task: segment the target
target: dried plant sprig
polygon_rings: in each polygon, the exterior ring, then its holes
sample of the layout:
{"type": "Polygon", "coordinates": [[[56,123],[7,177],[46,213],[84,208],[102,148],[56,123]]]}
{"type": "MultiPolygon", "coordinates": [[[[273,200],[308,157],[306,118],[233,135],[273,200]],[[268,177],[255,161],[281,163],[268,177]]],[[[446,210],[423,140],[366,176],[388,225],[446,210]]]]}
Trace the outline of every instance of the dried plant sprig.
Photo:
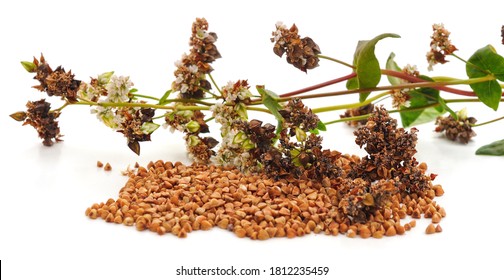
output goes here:
{"type": "MultiPolygon", "coordinates": [[[[140,154],[140,142],[151,141],[151,135],[161,124],[156,123],[158,119],[164,119],[164,125],[183,132],[189,156],[199,163],[214,163],[237,166],[244,172],[262,170],[275,176],[291,176],[324,179],[342,174],[342,170],[335,170],[332,163],[338,156],[322,148],[322,140],[318,132],[331,123],[348,122],[354,126],[370,125],[368,118],[376,113],[382,123],[386,109],[375,106],[387,97],[391,97],[393,109],[387,111],[399,114],[404,127],[437,120],[437,131],[446,133],[448,138],[466,143],[475,135],[472,129],[476,125],[474,118],[463,119],[449,106],[454,103],[467,102],[482,102],[496,111],[502,99],[502,86],[498,81],[504,81],[504,59],[489,45],[478,50],[466,61],[454,53],[457,49],[449,38],[450,32],[441,24],[434,24],[428,57],[430,70],[437,63],[447,63],[446,56],[453,56],[465,64],[468,80],[445,77],[431,77],[424,75],[414,66],[399,67],[391,53],[385,69],[381,69],[373,49],[384,38],[399,38],[396,34],[386,33],[369,40],[360,41],[351,64],[322,54],[318,45],[309,37],[301,37],[295,24],[288,28],[281,23],[276,24],[272,39],[274,53],[281,57],[286,54],[287,62],[303,72],[318,66],[321,58],[350,67],[353,73],[315,85],[278,95],[262,86],[255,87],[260,99],[255,98],[246,80],[233,81],[220,89],[213,79],[211,63],[222,56],[216,46],[217,34],[209,31],[208,22],[203,18],[197,18],[191,27],[190,50],[177,62],[172,87],[159,98],[137,93],[130,78],[106,72],[91,79],[89,83],[77,80],[71,71],[67,72],[60,66],[53,71],[43,56],[30,62],[22,61],[22,65],[29,73],[36,73],[35,78],[40,84],[33,87],[51,96],[59,96],[65,104],[51,111],[46,103],[35,103],[47,110],[46,115],[35,115],[31,112],[23,111],[12,114],[13,118],[34,126],[47,145],[61,139],[56,119],[68,105],[88,105],[101,122],[125,136],[128,147],[136,153],[140,154]],[[336,104],[310,109],[304,105],[303,100],[359,93],[359,102],[344,104],[336,104]],[[258,111],[271,114],[277,119],[277,125],[265,124],[259,120],[248,120],[248,111],[258,111]],[[322,122],[318,114],[338,110],[347,110],[339,119],[322,122]],[[220,124],[220,146],[215,138],[202,136],[211,130],[211,119],[220,124]],[[311,92],[346,81],[347,89],[320,93],[311,92]],[[465,96],[459,99],[445,99],[443,91],[465,96]],[[391,86],[378,86],[383,75],[387,77],[391,86]],[[451,85],[469,85],[470,89],[455,88],[451,85]],[[465,129],[451,126],[462,122],[465,129]],[[211,111],[211,117],[206,117],[203,111],[211,111]],[[449,118],[437,118],[449,112],[449,118]]],[[[403,185],[409,180],[419,181],[414,161],[408,166],[399,166],[391,161],[391,169],[409,168],[414,179],[398,176],[393,185],[403,185]]],[[[401,138],[416,133],[404,134],[391,123],[391,128],[401,137],[394,140],[412,144],[416,141],[401,138]]],[[[363,161],[367,170],[381,157],[370,151],[371,156],[363,161]]],[[[372,179],[390,179],[381,168],[372,179]]],[[[360,130],[360,145],[370,148],[360,130]]],[[[393,148],[380,146],[379,150],[393,148]]],[[[487,124],[496,120],[481,123],[487,124]]]]}

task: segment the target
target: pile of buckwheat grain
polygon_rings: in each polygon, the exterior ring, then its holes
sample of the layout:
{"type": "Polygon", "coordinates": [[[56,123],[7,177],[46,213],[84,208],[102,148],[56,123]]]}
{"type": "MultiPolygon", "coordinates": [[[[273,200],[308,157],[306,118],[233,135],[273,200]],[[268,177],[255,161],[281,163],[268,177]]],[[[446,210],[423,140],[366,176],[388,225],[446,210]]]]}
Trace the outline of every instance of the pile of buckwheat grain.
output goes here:
{"type": "MultiPolygon", "coordinates": [[[[194,230],[208,230],[215,226],[232,231],[239,237],[263,240],[275,237],[296,237],[314,232],[334,235],[345,234],[349,237],[359,236],[363,238],[401,235],[416,225],[416,219],[423,217],[432,220],[426,230],[427,234],[442,232],[440,222],[447,212],[434,201],[434,197],[444,195],[443,187],[432,183],[437,174],[426,174],[427,164],[417,162],[414,156],[416,152],[417,130],[413,128],[409,132],[397,127],[397,123],[382,106],[374,110],[366,124],[355,131],[356,143],[368,153],[363,157],[345,155],[336,151],[320,150],[321,137],[310,137],[314,142],[310,149],[304,150],[305,158],[297,163],[274,148],[263,145],[272,141],[255,138],[257,147],[255,151],[263,161],[264,171],[244,173],[237,168],[198,164],[188,165],[160,161],[152,162],[145,168],[135,164],[136,171],[128,171],[129,180],[120,191],[118,200],[110,199],[105,203],[95,204],[86,210],[86,215],[93,219],[100,217],[108,222],[134,226],[139,230],[150,230],[159,234],[172,233],[182,238],[194,230]],[[401,222],[408,217],[414,218],[406,224],[401,222]]],[[[309,117],[311,111],[301,112],[286,110],[283,115],[286,120],[293,114],[300,119],[315,123],[319,119],[309,117]]],[[[291,143],[286,131],[282,130],[282,149],[289,151],[300,147],[291,143]]],[[[304,109],[303,104],[293,103],[294,108],[304,109]]],[[[259,125],[251,125],[258,130],[265,128],[259,125]]]]}
{"type": "MultiPolygon", "coordinates": [[[[390,198],[391,205],[378,209],[363,222],[356,222],[343,213],[339,205],[338,180],[315,181],[296,179],[282,179],[275,181],[263,175],[244,175],[238,169],[194,164],[188,166],[179,162],[173,163],[160,161],[152,162],[146,168],[140,167],[134,172],[130,172],[126,185],[120,190],[118,199],[109,198],[106,203],[94,204],[86,210],[86,215],[93,219],[102,218],[107,222],[134,226],[140,231],[148,229],[161,235],[171,233],[179,237],[186,237],[192,230],[208,230],[216,226],[233,232],[239,237],[263,240],[275,237],[286,237],[291,238],[311,233],[323,233],[332,235],[345,234],[349,237],[361,236],[362,238],[401,235],[416,225],[415,219],[423,217],[432,219],[432,224],[426,229],[426,233],[434,233],[442,230],[438,223],[446,214],[445,210],[434,201],[434,197],[442,195],[444,191],[440,185],[435,185],[421,194],[406,195],[398,193],[390,198]],[[400,223],[408,216],[415,218],[408,223],[400,223]]],[[[342,165],[360,161],[358,156],[342,155],[338,161],[342,165]]],[[[420,167],[426,170],[426,165],[422,163],[420,167]]]]}

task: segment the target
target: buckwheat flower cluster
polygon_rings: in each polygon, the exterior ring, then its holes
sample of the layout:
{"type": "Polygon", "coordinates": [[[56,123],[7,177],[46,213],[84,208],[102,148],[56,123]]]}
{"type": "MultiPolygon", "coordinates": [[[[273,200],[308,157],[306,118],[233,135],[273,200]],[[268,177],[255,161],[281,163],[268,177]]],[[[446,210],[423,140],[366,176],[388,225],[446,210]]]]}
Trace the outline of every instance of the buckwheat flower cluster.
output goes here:
{"type": "Polygon", "coordinates": [[[16,120],[20,121],[24,120],[23,125],[30,125],[36,129],[38,133],[39,137],[43,139],[43,144],[46,146],[52,146],[54,142],[58,142],[61,141],[60,129],[56,120],[60,114],[59,112],[50,110],[50,103],[46,102],[45,99],[40,99],[42,100],[31,102],[26,103],[27,109],[26,113],[21,114],[22,116],[16,120]]]}
{"type": "MultiPolygon", "coordinates": [[[[206,92],[212,88],[210,83],[207,79],[207,75],[214,71],[210,64],[221,56],[215,44],[217,37],[216,33],[208,31],[208,22],[203,18],[197,18],[191,27],[192,34],[189,41],[191,48],[189,54],[183,54],[182,59],[175,63],[176,69],[174,73],[175,80],[172,84],[172,91],[179,93],[179,97],[185,99],[200,99],[204,98],[206,92]]],[[[209,129],[204,120],[204,114],[200,111],[177,110],[165,116],[166,125],[170,126],[172,131],[177,130],[184,132],[187,149],[189,155],[195,162],[205,164],[210,162],[210,158],[216,153],[212,150],[218,143],[213,137],[201,137],[199,133],[208,133],[209,129]]],[[[193,102],[180,102],[175,105],[189,106],[196,104],[193,102]]]]}
{"type": "Polygon", "coordinates": [[[445,28],[443,24],[433,24],[432,28],[433,30],[433,34],[431,37],[432,40],[430,46],[430,50],[426,55],[428,63],[429,63],[428,70],[431,71],[433,70],[433,66],[439,63],[443,64],[449,61],[445,60],[446,55],[449,55],[458,49],[451,43],[449,38],[450,32],[445,28]]]}
{"type": "Polygon", "coordinates": [[[178,67],[174,73],[176,79],[172,84],[172,91],[178,91],[181,97],[188,99],[192,98],[196,99],[200,99],[204,97],[206,91],[211,89],[211,84],[206,78],[206,74],[209,74],[213,69],[210,64],[221,56],[215,45],[217,38],[216,33],[208,32],[208,22],[203,18],[197,18],[192,27],[192,34],[190,40],[191,49],[189,54],[184,54],[181,60],[176,62],[174,66],[178,67]]]}
{"type": "Polygon", "coordinates": [[[187,134],[183,137],[186,141],[187,150],[189,158],[195,162],[201,164],[206,164],[210,163],[211,158],[215,155],[215,151],[211,150],[218,144],[218,141],[211,137],[202,137],[196,134],[187,134]]]}
{"type": "Polygon", "coordinates": [[[319,46],[310,38],[308,37],[301,38],[298,34],[298,29],[294,23],[289,30],[285,25],[279,21],[276,25],[276,30],[272,34],[271,42],[275,44],[273,48],[274,53],[280,57],[282,57],[285,52],[287,62],[306,73],[308,69],[312,69],[318,66],[319,58],[316,56],[321,53],[319,46]]]}
{"type": "Polygon", "coordinates": [[[129,94],[131,89],[134,84],[130,80],[129,76],[117,76],[113,75],[108,82],[105,87],[107,92],[107,96],[105,102],[119,103],[128,101],[130,98],[129,94]]]}
{"type": "MultiPolygon", "coordinates": [[[[107,88],[106,88],[110,81],[114,73],[115,72],[111,71],[100,74],[97,78],[91,78],[90,83],[81,82],[79,89],[77,93],[77,97],[82,100],[85,101],[97,102],[101,96],[108,96],[107,88]]],[[[131,87],[133,84],[131,83],[127,86],[131,87]]],[[[117,80],[117,77],[113,78],[117,80]]],[[[128,79],[129,81],[129,76],[128,79]]]]}
{"type": "Polygon", "coordinates": [[[229,82],[221,91],[224,99],[224,103],[216,104],[210,108],[217,123],[221,125],[220,132],[221,130],[222,141],[219,149],[213,161],[224,166],[228,165],[237,167],[243,171],[247,171],[253,166],[250,155],[248,151],[255,146],[244,131],[243,122],[248,119],[246,108],[246,104],[250,101],[251,93],[248,84],[246,80],[240,80],[235,83],[229,82]]]}
{"type": "MultiPolygon", "coordinates": [[[[96,102],[117,103],[122,103],[130,101],[131,97],[130,94],[133,84],[129,77],[119,76],[113,75],[113,72],[108,72],[101,75],[96,79],[92,79],[90,84],[82,83],[77,95],[84,100],[96,102]]],[[[97,118],[109,127],[115,129],[119,127],[121,123],[121,121],[114,108],[114,106],[104,106],[98,105],[91,108],[91,113],[96,114],[97,118]]]]}
{"type": "MultiPolygon", "coordinates": [[[[410,98],[409,91],[412,89],[408,88],[402,88],[404,89],[399,89],[393,90],[391,95],[392,99],[392,106],[399,109],[403,106],[408,106],[408,102],[410,98]]],[[[408,63],[402,70],[402,72],[410,76],[417,77],[419,76],[419,71],[418,71],[416,66],[412,66],[408,63]]],[[[401,79],[401,83],[409,83],[409,81],[401,79]]]]}
{"type": "Polygon", "coordinates": [[[117,131],[123,134],[127,139],[127,144],[130,149],[137,154],[140,154],[140,147],[139,142],[150,141],[151,133],[160,126],[151,121],[155,114],[155,110],[150,108],[139,108],[123,107],[116,110],[116,115],[119,119],[119,123],[117,131]]]}
{"type": "Polygon", "coordinates": [[[139,142],[150,141],[150,135],[160,126],[151,121],[155,114],[155,109],[138,107],[122,106],[126,103],[135,104],[137,101],[132,100],[133,83],[128,76],[117,76],[112,72],[107,72],[100,75],[96,78],[92,78],[90,83],[81,83],[77,96],[84,101],[95,102],[98,104],[91,108],[91,113],[96,114],[97,118],[107,126],[118,132],[123,134],[127,140],[127,144],[130,149],[137,154],[140,154],[140,146],[139,142]]]}
{"type": "Polygon", "coordinates": [[[425,175],[423,170],[418,167],[418,163],[414,157],[416,153],[417,133],[417,129],[413,128],[408,132],[403,129],[397,127],[397,120],[390,117],[386,109],[381,106],[376,108],[366,124],[354,132],[357,144],[365,149],[368,155],[362,158],[361,162],[357,165],[355,170],[356,174],[352,175],[353,178],[362,178],[371,183],[381,179],[398,181],[400,190],[409,193],[416,193],[421,192],[431,187],[431,177],[425,175]]]}
{"type": "Polygon", "coordinates": [[[209,133],[210,131],[208,126],[205,121],[205,116],[201,111],[197,110],[193,111],[189,110],[177,110],[165,115],[165,121],[172,131],[177,130],[184,133],[184,139],[186,142],[186,146],[189,158],[197,163],[204,164],[209,164],[211,157],[216,154],[212,149],[217,145],[218,141],[211,137],[203,137],[199,135],[202,133],[209,133]]]}
{"type": "Polygon", "coordinates": [[[447,138],[452,141],[458,141],[465,144],[469,142],[472,137],[476,136],[476,133],[472,129],[472,125],[478,121],[473,117],[467,117],[467,113],[465,109],[457,112],[458,120],[454,119],[451,115],[444,117],[438,117],[435,124],[438,126],[435,129],[435,131],[440,133],[444,132],[447,138]]]}
{"type": "Polygon", "coordinates": [[[34,78],[40,82],[40,85],[34,86],[32,87],[44,92],[46,92],[48,96],[59,96],[63,99],[72,103],[77,102],[77,94],[81,81],[74,79],[74,75],[71,71],[67,72],[59,65],[54,71],[46,61],[42,54],[39,60],[35,58],[28,68],[24,65],[27,70],[36,73],[34,78]]]}

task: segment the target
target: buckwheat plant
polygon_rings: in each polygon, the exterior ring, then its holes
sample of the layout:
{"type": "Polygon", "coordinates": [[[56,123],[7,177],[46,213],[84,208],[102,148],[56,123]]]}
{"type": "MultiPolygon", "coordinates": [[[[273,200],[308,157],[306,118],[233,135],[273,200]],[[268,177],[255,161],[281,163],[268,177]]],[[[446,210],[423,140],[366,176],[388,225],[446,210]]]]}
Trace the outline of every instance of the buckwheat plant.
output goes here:
{"type": "MultiPolygon", "coordinates": [[[[300,37],[297,25],[289,27],[279,22],[272,33],[273,52],[301,71],[306,72],[319,66],[320,60],[327,60],[341,65],[349,70],[347,75],[291,92],[277,94],[261,85],[251,89],[247,80],[230,81],[227,85],[220,87],[214,82],[212,62],[222,57],[217,48],[217,34],[209,31],[209,23],[203,18],[197,18],[191,27],[190,50],[177,61],[171,88],[158,97],[140,94],[130,77],[108,72],[98,75],[87,82],[76,79],[74,74],[60,66],[53,70],[43,55],[20,64],[39,82],[33,88],[46,93],[48,97],[26,103],[27,109],[11,114],[12,119],[35,128],[44,145],[50,146],[62,139],[57,121],[64,109],[75,106],[89,106],[92,112],[103,124],[124,135],[128,148],[140,155],[140,142],[151,141],[151,135],[162,126],[183,132],[188,154],[196,163],[234,166],[245,172],[263,171],[275,177],[289,176],[318,179],[335,178],[342,174],[367,174],[369,181],[394,178],[399,183],[411,187],[413,191],[424,188],[424,176],[413,157],[417,137],[415,128],[408,132],[398,129],[388,114],[398,113],[404,129],[425,122],[436,122],[435,131],[446,134],[445,139],[467,143],[476,135],[473,128],[500,120],[504,117],[479,123],[464,110],[456,112],[449,107],[452,103],[481,102],[495,111],[503,100],[504,58],[490,45],[483,46],[467,59],[457,56],[458,48],[449,40],[450,33],[443,24],[434,24],[426,58],[429,65],[427,70],[432,71],[438,63],[448,63],[447,56],[459,60],[466,69],[467,78],[429,76],[413,65],[397,66],[394,52],[388,57],[385,67],[381,67],[374,52],[376,44],[385,39],[400,38],[397,34],[385,33],[368,40],[359,41],[351,64],[322,54],[321,48],[309,37],[300,37]],[[344,122],[361,129],[356,132],[357,143],[370,153],[352,170],[339,170],[334,163],[339,157],[336,152],[323,149],[320,133],[327,125],[344,122]],[[303,100],[331,96],[335,102],[325,107],[309,108],[303,104],[303,100]],[[248,118],[248,111],[257,111],[273,115],[277,121],[275,125],[248,118]],[[357,93],[358,99],[355,103],[343,104],[337,103],[337,96],[357,93]],[[347,83],[342,90],[321,93],[313,91],[342,82],[347,83]],[[321,119],[317,114],[338,110],[343,111],[338,119],[321,119]],[[220,130],[220,140],[207,136],[212,125],[220,130]],[[379,139],[380,132],[397,142],[393,147],[379,139]],[[50,97],[59,97],[62,104],[55,108],[46,100],[50,97]],[[378,85],[384,76],[391,85],[378,85]],[[445,93],[457,94],[461,98],[447,98],[445,93]],[[383,106],[387,97],[391,100],[390,109],[383,106]],[[410,177],[399,174],[406,169],[410,171],[410,177]],[[464,89],[452,85],[467,85],[464,89]],[[389,153],[396,150],[401,156],[389,153]],[[386,134],[387,130],[393,131],[394,135],[386,134]]],[[[480,148],[476,154],[504,155],[504,139],[480,148]]],[[[349,197],[349,209],[357,217],[362,214],[349,197]]],[[[386,188],[385,183],[375,188],[386,188]]]]}

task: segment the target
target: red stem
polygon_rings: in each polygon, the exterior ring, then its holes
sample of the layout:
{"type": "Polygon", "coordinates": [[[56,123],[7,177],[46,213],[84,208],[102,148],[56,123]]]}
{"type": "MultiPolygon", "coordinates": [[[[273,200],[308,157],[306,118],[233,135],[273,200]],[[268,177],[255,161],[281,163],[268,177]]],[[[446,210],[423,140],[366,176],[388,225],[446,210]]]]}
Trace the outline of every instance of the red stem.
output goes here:
{"type": "MultiPolygon", "coordinates": [[[[405,73],[391,70],[381,69],[382,74],[383,74],[399,78],[406,80],[410,82],[429,82],[429,81],[413,76],[406,74],[405,73]]],[[[475,97],[476,95],[474,92],[457,89],[452,88],[445,86],[436,86],[432,88],[460,95],[465,96],[475,97]]]]}
{"type": "Polygon", "coordinates": [[[314,90],[334,84],[348,80],[353,78],[356,77],[356,73],[354,72],[350,74],[342,77],[331,80],[318,84],[312,86],[297,90],[287,93],[280,95],[279,97],[283,98],[290,97],[307,92],[314,90]]]}

